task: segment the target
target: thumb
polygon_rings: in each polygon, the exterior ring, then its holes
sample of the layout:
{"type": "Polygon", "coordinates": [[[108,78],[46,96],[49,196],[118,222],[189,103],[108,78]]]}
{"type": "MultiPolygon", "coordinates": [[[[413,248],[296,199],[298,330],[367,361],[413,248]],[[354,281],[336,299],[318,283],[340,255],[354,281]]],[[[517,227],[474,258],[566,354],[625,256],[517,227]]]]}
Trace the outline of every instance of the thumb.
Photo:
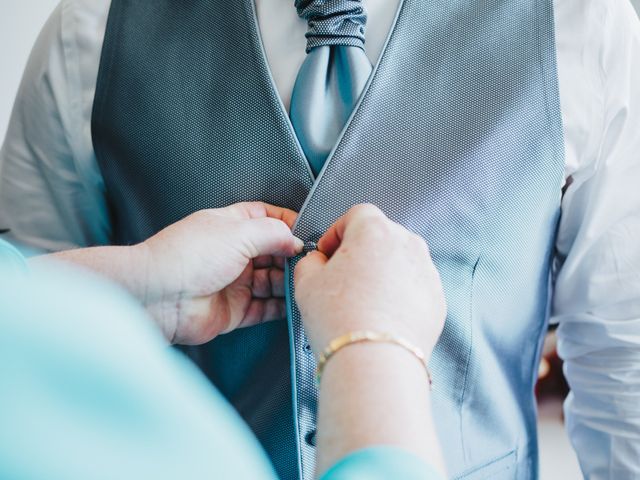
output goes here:
{"type": "Polygon", "coordinates": [[[319,278],[320,273],[328,261],[328,257],[323,253],[319,251],[311,251],[297,263],[294,273],[294,287],[297,294],[298,292],[304,294],[305,285],[307,284],[308,279],[319,278]]]}
{"type": "Polygon", "coordinates": [[[302,251],[304,244],[301,240],[294,236],[287,224],[281,220],[266,217],[246,220],[242,233],[243,237],[243,241],[249,248],[249,254],[251,258],[268,255],[275,256],[291,257],[296,255],[302,251]]]}

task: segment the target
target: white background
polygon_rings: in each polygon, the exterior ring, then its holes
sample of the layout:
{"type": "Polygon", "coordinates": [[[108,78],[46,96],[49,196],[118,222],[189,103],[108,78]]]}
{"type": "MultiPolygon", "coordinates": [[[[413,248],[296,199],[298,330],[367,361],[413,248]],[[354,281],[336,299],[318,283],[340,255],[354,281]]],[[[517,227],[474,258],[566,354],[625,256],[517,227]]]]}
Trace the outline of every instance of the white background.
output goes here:
{"type": "MultiPolygon", "coordinates": [[[[4,137],[15,94],[18,88],[23,69],[32,45],[35,40],[42,25],[58,2],[57,0],[0,0],[0,137],[4,137]]],[[[558,404],[541,408],[540,435],[541,459],[541,480],[577,480],[581,478],[573,452],[570,448],[560,420],[560,410],[558,404]]],[[[640,0],[631,0],[639,11],[640,9],[640,0]]]]}

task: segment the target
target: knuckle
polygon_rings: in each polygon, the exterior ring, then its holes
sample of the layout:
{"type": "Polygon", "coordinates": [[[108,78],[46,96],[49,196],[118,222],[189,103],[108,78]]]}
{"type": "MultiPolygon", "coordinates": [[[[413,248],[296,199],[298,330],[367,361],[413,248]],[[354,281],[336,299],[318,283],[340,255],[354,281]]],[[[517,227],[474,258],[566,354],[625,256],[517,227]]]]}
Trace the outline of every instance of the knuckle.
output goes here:
{"type": "Polygon", "coordinates": [[[243,205],[247,208],[251,210],[266,210],[267,207],[265,202],[259,201],[251,201],[249,202],[243,202],[243,205]]]}
{"type": "Polygon", "coordinates": [[[195,223],[199,225],[210,225],[218,219],[219,217],[218,211],[215,209],[204,209],[195,212],[191,214],[187,217],[189,221],[195,223]]]}
{"type": "Polygon", "coordinates": [[[370,203],[364,203],[353,206],[348,212],[356,216],[380,216],[384,217],[383,212],[376,206],[370,203]]]}
{"type": "Polygon", "coordinates": [[[245,201],[234,204],[233,206],[237,211],[241,212],[250,218],[257,218],[261,217],[263,212],[266,210],[266,206],[264,202],[256,201],[245,201]]]}
{"type": "Polygon", "coordinates": [[[429,248],[427,243],[423,237],[413,232],[409,232],[409,242],[412,247],[421,252],[429,254],[429,248]]]}
{"type": "Polygon", "coordinates": [[[394,235],[396,230],[396,224],[383,215],[378,215],[367,218],[366,225],[372,230],[374,230],[380,234],[388,237],[394,235]]]}
{"type": "Polygon", "coordinates": [[[272,232],[277,234],[281,233],[285,231],[289,232],[288,227],[282,221],[272,218],[266,217],[264,218],[256,219],[251,221],[260,225],[264,229],[269,230],[270,234],[272,232]]]}
{"type": "Polygon", "coordinates": [[[388,223],[380,219],[376,218],[362,225],[361,228],[362,235],[366,238],[368,243],[384,243],[386,244],[393,243],[393,232],[388,223]]]}

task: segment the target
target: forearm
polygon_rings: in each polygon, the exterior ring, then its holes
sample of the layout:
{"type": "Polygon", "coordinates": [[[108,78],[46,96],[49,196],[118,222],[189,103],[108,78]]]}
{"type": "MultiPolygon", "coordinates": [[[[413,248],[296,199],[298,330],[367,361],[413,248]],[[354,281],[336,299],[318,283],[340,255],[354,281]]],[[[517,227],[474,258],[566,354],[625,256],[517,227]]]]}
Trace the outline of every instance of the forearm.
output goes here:
{"type": "Polygon", "coordinates": [[[29,263],[33,268],[37,268],[41,265],[45,265],[53,261],[64,262],[90,270],[117,283],[126,289],[142,303],[146,305],[150,302],[153,292],[149,292],[149,269],[148,252],[143,244],[132,246],[114,246],[96,247],[71,250],[30,258],[29,263]]]}
{"type": "Polygon", "coordinates": [[[317,443],[318,447],[317,472],[321,474],[341,458],[350,453],[368,447],[381,445],[399,447],[417,455],[442,472],[444,468],[439,445],[431,415],[430,393],[428,379],[424,367],[414,355],[398,346],[385,344],[364,343],[351,345],[336,353],[327,364],[323,374],[320,389],[317,443]]]}

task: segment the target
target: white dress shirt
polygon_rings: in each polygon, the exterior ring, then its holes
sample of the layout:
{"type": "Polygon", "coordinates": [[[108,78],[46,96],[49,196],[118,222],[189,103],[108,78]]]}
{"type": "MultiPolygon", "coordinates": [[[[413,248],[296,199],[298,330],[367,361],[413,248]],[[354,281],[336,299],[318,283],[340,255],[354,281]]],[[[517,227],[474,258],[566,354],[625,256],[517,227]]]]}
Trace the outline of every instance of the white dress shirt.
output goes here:
{"type": "MultiPolygon", "coordinates": [[[[555,0],[556,41],[566,158],[566,177],[558,235],[552,321],[559,322],[559,350],[572,391],[565,404],[567,427],[587,479],[640,479],[640,25],[629,0],[555,0]]],[[[110,233],[104,186],[91,141],[90,121],[109,0],[63,0],[52,15],[36,43],[25,72],[0,157],[0,227],[11,228],[13,239],[45,251],[109,243],[110,233]]],[[[267,58],[282,101],[288,109],[293,82],[304,57],[306,23],[296,16],[292,0],[256,0],[258,18],[267,58]]],[[[363,0],[369,12],[366,40],[369,58],[376,63],[391,26],[399,0],[363,0]]]]}

